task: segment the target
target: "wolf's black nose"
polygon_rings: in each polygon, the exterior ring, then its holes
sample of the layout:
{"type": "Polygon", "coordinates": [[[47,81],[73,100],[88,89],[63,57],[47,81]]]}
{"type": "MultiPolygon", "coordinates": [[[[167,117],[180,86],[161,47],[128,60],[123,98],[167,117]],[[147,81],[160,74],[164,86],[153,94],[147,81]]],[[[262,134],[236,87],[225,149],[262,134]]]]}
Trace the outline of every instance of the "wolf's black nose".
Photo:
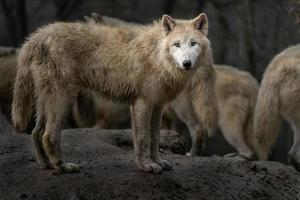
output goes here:
{"type": "Polygon", "coordinates": [[[183,66],[186,68],[190,68],[192,63],[191,62],[190,60],[184,60],[183,62],[183,66]]]}

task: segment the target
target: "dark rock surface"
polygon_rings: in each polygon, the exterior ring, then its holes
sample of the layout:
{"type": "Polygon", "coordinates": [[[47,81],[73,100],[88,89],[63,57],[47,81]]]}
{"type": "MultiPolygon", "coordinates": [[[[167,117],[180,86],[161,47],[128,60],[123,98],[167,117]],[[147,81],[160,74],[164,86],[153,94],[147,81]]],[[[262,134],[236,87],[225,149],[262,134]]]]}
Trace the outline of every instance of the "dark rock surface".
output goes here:
{"type": "Polygon", "coordinates": [[[219,199],[274,199],[278,200],[291,199],[300,199],[300,174],[292,168],[276,162],[250,162],[235,158],[209,157],[201,157],[189,158],[185,156],[172,154],[168,150],[164,150],[163,157],[171,161],[175,168],[171,171],[165,171],[161,174],[156,175],[140,172],[135,165],[133,157],[133,151],[130,143],[115,142],[122,140],[130,134],[130,130],[119,131],[115,130],[73,129],[62,132],[63,154],[67,161],[78,162],[82,167],[81,172],[74,174],[57,174],[50,170],[43,170],[38,167],[32,151],[30,136],[14,134],[0,135],[0,199],[6,200],[23,199],[38,199],[73,200],[82,199],[86,200],[95,199],[205,199],[210,200],[219,199]]]}

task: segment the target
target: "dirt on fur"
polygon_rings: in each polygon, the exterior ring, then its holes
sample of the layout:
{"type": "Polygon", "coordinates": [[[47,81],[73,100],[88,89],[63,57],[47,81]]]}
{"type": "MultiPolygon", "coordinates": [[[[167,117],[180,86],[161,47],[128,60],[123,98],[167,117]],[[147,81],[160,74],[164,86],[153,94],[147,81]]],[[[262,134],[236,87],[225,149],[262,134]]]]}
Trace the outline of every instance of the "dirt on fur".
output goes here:
{"type": "Polygon", "coordinates": [[[106,130],[84,129],[72,129],[63,131],[62,138],[62,152],[67,161],[79,163],[82,167],[80,173],[70,174],[58,174],[51,170],[43,170],[38,167],[32,149],[31,139],[29,135],[7,134],[0,134],[0,200],[31,199],[45,200],[49,199],[60,200],[128,199],[205,199],[210,200],[219,199],[260,199],[274,199],[278,200],[291,199],[300,199],[300,174],[291,167],[275,162],[247,161],[236,158],[208,157],[196,157],[190,158],[183,155],[173,154],[165,148],[162,152],[162,156],[172,162],[174,167],[172,171],[165,171],[161,174],[156,175],[140,172],[136,166],[133,157],[132,142],[122,142],[123,135],[130,135],[132,130],[106,130]]]}

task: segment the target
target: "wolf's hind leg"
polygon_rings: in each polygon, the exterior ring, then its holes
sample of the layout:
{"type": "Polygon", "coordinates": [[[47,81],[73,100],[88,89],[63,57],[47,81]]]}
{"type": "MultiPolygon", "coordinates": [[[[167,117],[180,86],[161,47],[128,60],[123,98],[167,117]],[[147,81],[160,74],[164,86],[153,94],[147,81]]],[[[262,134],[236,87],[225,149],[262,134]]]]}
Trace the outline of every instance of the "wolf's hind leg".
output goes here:
{"type": "Polygon", "coordinates": [[[153,161],[160,165],[163,169],[168,170],[172,169],[172,165],[166,160],[161,159],[159,155],[159,150],[160,132],[160,126],[161,120],[162,110],[161,106],[155,106],[153,109],[153,110],[151,118],[151,132],[150,138],[150,156],[153,161]]]}
{"type": "Polygon", "coordinates": [[[48,157],[45,152],[42,142],[42,138],[45,131],[45,117],[44,102],[41,95],[37,97],[36,108],[36,125],[33,131],[32,132],[32,140],[34,147],[35,153],[39,164],[42,168],[47,169],[52,168],[51,164],[48,157]]]}
{"type": "Polygon", "coordinates": [[[136,100],[131,108],[132,122],[133,133],[134,143],[134,147],[136,159],[136,162],[138,166],[142,171],[155,173],[159,173],[162,171],[162,167],[156,163],[151,160],[150,155],[150,125],[151,121],[152,109],[153,106],[148,105],[145,100],[140,98],[136,100]]]}
{"type": "MultiPolygon", "coordinates": [[[[254,152],[250,149],[251,141],[251,135],[248,135],[254,133],[247,133],[247,128],[253,126],[252,124],[250,112],[252,112],[249,103],[249,99],[245,98],[241,98],[240,96],[233,96],[224,103],[222,111],[220,114],[220,118],[219,125],[223,135],[225,139],[231,146],[235,148],[238,152],[237,156],[240,156],[248,160],[254,160],[255,156],[254,152]]],[[[227,154],[225,157],[229,157],[227,154]]]]}
{"type": "Polygon", "coordinates": [[[72,172],[79,172],[79,167],[77,164],[64,162],[61,158],[60,143],[61,138],[60,137],[61,128],[64,120],[67,116],[71,103],[69,98],[64,95],[55,93],[55,94],[49,96],[47,100],[47,104],[45,106],[47,122],[46,123],[46,129],[42,139],[44,149],[50,160],[54,168],[59,171],[71,173],[72,172]]]}
{"type": "Polygon", "coordinates": [[[36,125],[32,133],[32,139],[37,160],[39,164],[42,168],[47,169],[52,168],[48,156],[47,156],[43,147],[42,140],[43,135],[45,131],[45,119],[42,110],[41,104],[37,103],[36,125]]]}
{"type": "Polygon", "coordinates": [[[252,160],[254,156],[254,154],[246,142],[244,132],[244,127],[243,129],[244,123],[237,117],[228,117],[227,120],[221,122],[221,130],[227,142],[237,150],[239,154],[240,155],[245,158],[248,159],[252,160]]]}

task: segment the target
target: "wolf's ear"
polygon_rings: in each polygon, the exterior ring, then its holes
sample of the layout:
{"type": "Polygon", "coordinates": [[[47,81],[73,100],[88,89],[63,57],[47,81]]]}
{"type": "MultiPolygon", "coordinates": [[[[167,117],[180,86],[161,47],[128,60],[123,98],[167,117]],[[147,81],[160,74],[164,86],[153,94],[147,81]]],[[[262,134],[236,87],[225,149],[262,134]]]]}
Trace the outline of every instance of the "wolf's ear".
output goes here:
{"type": "Polygon", "coordinates": [[[176,20],[171,17],[168,15],[163,15],[162,19],[162,23],[163,27],[166,32],[167,33],[168,33],[173,30],[176,25],[176,20]]]}
{"type": "Polygon", "coordinates": [[[192,20],[192,22],[196,29],[201,31],[206,37],[208,33],[208,19],[206,14],[202,13],[200,15],[192,20]]]}

